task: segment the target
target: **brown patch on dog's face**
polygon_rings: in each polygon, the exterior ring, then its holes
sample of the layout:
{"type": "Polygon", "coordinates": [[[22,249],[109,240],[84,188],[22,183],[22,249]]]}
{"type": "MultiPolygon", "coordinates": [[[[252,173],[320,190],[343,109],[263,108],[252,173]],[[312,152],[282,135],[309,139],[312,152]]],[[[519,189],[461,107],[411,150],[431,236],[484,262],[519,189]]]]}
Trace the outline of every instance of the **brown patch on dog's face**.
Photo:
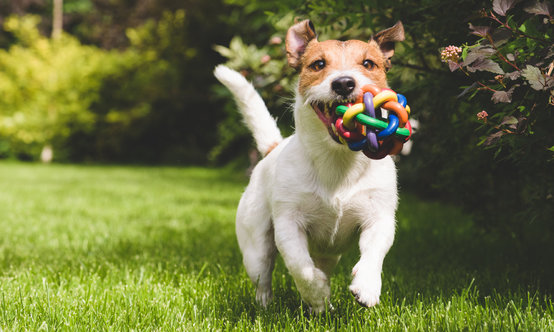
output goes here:
{"type": "Polygon", "coordinates": [[[375,84],[383,88],[387,87],[386,78],[386,60],[377,43],[373,40],[366,42],[355,40],[343,41],[331,40],[320,42],[314,39],[307,46],[301,58],[299,89],[300,94],[304,94],[309,87],[318,85],[331,73],[337,71],[350,71],[354,70],[367,77],[375,84]]]}

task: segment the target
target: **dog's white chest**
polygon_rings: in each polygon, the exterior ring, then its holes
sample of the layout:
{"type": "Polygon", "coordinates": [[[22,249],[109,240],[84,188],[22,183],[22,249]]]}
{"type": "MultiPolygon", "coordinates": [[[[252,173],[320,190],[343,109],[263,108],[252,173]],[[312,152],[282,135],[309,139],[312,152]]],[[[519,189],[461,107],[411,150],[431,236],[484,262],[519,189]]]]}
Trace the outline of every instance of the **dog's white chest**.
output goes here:
{"type": "Polygon", "coordinates": [[[354,217],[350,212],[351,204],[338,196],[326,198],[311,193],[306,195],[297,208],[303,222],[303,226],[306,230],[310,246],[315,251],[329,253],[339,253],[349,244],[351,239],[355,234],[357,222],[354,217]]]}

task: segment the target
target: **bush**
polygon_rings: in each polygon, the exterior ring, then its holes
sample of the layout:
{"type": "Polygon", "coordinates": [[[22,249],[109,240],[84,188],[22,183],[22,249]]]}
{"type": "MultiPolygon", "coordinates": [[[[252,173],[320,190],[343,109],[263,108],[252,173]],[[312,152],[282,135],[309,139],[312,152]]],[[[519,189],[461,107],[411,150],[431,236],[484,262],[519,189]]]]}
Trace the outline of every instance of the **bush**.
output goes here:
{"type": "MultiPolygon", "coordinates": [[[[4,27],[17,39],[8,50],[0,50],[0,92],[4,98],[0,102],[0,158],[13,157],[33,160],[37,159],[43,146],[53,146],[56,161],[136,162],[149,163],[205,163],[207,151],[214,145],[215,136],[206,134],[207,128],[218,125],[220,111],[207,88],[214,80],[210,73],[218,57],[208,46],[209,56],[195,39],[188,37],[196,22],[187,19],[183,10],[163,13],[159,20],[149,20],[137,28],[127,29],[129,47],[124,50],[106,50],[82,44],[75,38],[65,33],[56,41],[43,36],[36,29],[39,19],[33,16],[8,18],[4,27]]],[[[205,34],[216,32],[217,26],[206,25],[209,29],[196,31],[204,44],[210,43],[205,34]]]]}
{"type": "Polygon", "coordinates": [[[150,82],[167,71],[167,64],[152,57],[148,58],[134,51],[120,52],[102,50],[95,47],[82,45],[74,38],[64,33],[59,39],[49,39],[41,36],[36,28],[39,19],[34,15],[20,18],[14,16],[5,21],[5,29],[14,34],[19,42],[6,51],[0,49],[0,138],[3,147],[0,153],[26,159],[37,159],[43,146],[50,145],[54,147],[55,157],[59,160],[73,159],[83,155],[78,150],[84,147],[72,142],[77,136],[91,136],[103,122],[114,126],[125,126],[132,122],[147,116],[151,110],[149,97],[143,97],[130,103],[122,103],[106,109],[99,109],[98,105],[105,100],[106,86],[118,78],[124,78],[127,87],[134,89],[138,86],[146,86],[145,82],[150,82]]]}
{"type": "MultiPolygon", "coordinates": [[[[322,40],[329,38],[346,38],[369,39],[371,33],[390,26],[397,20],[402,20],[406,30],[406,41],[397,46],[389,79],[391,87],[407,96],[412,110],[412,118],[420,120],[420,126],[412,139],[414,143],[412,154],[401,159],[399,163],[401,186],[420,195],[443,199],[464,207],[484,229],[509,232],[524,237],[531,234],[546,237],[554,231],[552,190],[554,186],[552,168],[552,133],[544,129],[552,126],[552,111],[549,84],[542,85],[546,89],[534,90],[532,81],[544,82],[550,79],[545,75],[545,66],[550,65],[549,50],[539,49],[541,44],[524,40],[516,31],[514,44],[506,40],[502,47],[511,47],[510,53],[516,56],[516,48],[522,48],[516,58],[539,69],[541,75],[534,69],[524,75],[525,64],[518,82],[508,77],[503,78],[505,87],[496,78],[494,86],[488,81],[482,81],[493,89],[512,94],[512,104],[491,103],[490,96],[479,94],[464,98],[471,91],[462,91],[459,86],[471,86],[465,74],[453,75],[442,65],[439,49],[449,44],[462,45],[467,39],[466,19],[485,6],[490,6],[490,1],[458,1],[453,12],[450,3],[436,0],[424,2],[395,1],[391,2],[354,0],[349,2],[312,1],[294,6],[291,0],[288,8],[295,8],[296,15],[312,19],[322,40]],[[476,115],[485,109],[490,113],[487,124],[480,122],[476,115]],[[513,83],[521,85],[510,92],[513,83]],[[517,131],[513,135],[504,130],[517,131]]],[[[273,56],[274,47],[269,43],[252,46],[235,41],[228,49],[218,49],[231,60],[227,63],[244,72],[265,97],[269,95],[270,110],[276,110],[274,86],[290,86],[291,70],[275,73],[272,68],[283,68],[285,59],[282,45],[278,46],[281,56],[273,56]],[[280,64],[263,63],[268,57],[280,64]]],[[[509,17],[508,25],[526,34],[542,33],[542,39],[551,40],[552,21],[549,15],[536,16],[521,10],[509,17]]],[[[283,37],[286,29],[294,20],[287,10],[278,10],[268,16],[278,37],[283,37]]],[[[466,45],[463,59],[483,48],[466,45]]],[[[530,8],[531,2],[520,3],[518,8],[530,8]]],[[[291,96],[292,92],[284,92],[276,99],[291,96]]],[[[491,61],[497,61],[497,55],[488,54],[491,61]]],[[[505,72],[510,65],[504,62],[501,66],[505,72]]],[[[287,1],[280,1],[280,5],[287,6],[287,1]]],[[[504,94],[498,93],[495,98],[499,98],[504,94]]]]}
{"type": "Polygon", "coordinates": [[[481,137],[478,144],[486,150],[483,158],[492,165],[484,165],[476,171],[487,175],[478,177],[483,183],[474,186],[472,203],[481,205],[483,222],[497,226],[508,223],[510,229],[517,229],[534,222],[554,231],[554,224],[551,219],[554,214],[554,173],[554,134],[551,129],[554,118],[554,79],[551,75],[554,67],[554,47],[551,42],[554,22],[548,2],[523,2],[494,0],[491,10],[481,10],[483,25],[469,25],[472,34],[481,38],[472,44],[465,44],[460,48],[449,46],[442,51],[443,61],[448,62],[450,69],[464,73],[472,82],[461,94],[469,96],[475,116],[474,120],[483,122],[476,131],[481,137]]]}

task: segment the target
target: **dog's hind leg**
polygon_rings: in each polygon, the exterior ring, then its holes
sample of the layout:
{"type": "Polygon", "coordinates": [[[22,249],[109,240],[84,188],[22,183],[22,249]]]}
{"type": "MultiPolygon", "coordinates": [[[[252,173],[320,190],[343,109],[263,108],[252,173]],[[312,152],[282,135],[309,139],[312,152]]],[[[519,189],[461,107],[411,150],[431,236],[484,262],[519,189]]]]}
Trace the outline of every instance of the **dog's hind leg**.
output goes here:
{"type": "Polygon", "coordinates": [[[243,255],[243,263],[246,269],[248,275],[256,287],[256,299],[258,303],[265,307],[272,300],[272,273],[277,252],[274,240],[274,233],[269,210],[260,193],[256,192],[256,183],[251,183],[247,188],[238,206],[236,221],[236,233],[240,248],[243,255]]]}

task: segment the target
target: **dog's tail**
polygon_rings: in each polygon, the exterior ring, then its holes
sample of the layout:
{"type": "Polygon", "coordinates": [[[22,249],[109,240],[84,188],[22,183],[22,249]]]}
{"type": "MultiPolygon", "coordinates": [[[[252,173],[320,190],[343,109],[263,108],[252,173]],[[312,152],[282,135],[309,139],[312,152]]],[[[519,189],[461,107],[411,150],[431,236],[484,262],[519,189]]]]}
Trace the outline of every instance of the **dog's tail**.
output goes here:
{"type": "Polygon", "coordinates": [[[264,157],[276,146],[282,141],[282,137],[275,120],[270,114],[263,100],[252,85],[239,73],[223,65],[218,65],[214,71],[215,77],[232,92],[243,118],[244,122],[253,134],[258,150],[264,157]]]}

